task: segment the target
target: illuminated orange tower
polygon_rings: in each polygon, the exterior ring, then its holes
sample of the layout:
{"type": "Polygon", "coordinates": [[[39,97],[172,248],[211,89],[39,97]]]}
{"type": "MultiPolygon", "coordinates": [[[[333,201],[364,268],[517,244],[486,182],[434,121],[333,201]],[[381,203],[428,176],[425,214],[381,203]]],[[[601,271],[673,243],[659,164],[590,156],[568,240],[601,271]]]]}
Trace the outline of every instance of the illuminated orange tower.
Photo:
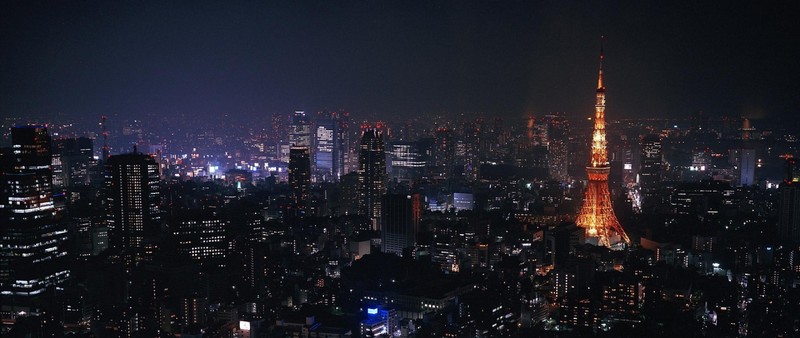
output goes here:
{"type": "Polygon", "coordinates": [[[601,40],[600,63],[598,82],[596,93],[595,115],[591,151],[591,161],[587,169],[589,183],[585,192],[585,200],[576,221],[577,225],[585,228],[587,241],[596,241],[596,244],[611,248],[618,247],[623,243],[628,244],[630,240],[613,212],[608,185],[608,177],[610,170],[606,149],[607,143],[605,125],[605,88],[603,82],[603,49],[601,40]]]}

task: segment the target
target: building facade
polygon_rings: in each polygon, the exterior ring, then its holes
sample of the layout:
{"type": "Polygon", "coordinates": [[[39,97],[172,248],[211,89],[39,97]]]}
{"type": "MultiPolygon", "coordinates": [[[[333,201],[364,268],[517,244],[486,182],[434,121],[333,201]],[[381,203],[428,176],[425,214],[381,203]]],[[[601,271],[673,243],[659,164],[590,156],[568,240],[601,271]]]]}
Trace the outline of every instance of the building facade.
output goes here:
{"type": "Polygon", "coordinates": [[[59,285],[69,277],[70,273],[66,263],[67,230],[55,207],[52,193],[51,150],[51,140],[47,128],[40,126],[12,127],[12,148],[2,154],[3,165],[0,182],[3,186],[0,202],[0,221],[3,225],[0,229],[0,296],[5,304],[16,304],[19,296],[23,299],[42,293],[46,288],[59,285]]]}
{"type": "Polygon", "coordinates": [[[400,256],[404,256],[404,251],[412,251],[416,244],[416,237],[419,230],[419,224],[421,216],[422,203],[420,194],[388,194],[383,196],[382,200],[381,235],[381,251],[385,253],[391,253],[400,256]]]}
{"type": "Polygon", "coordinates": [[[133,153],[110,156],[106,162],[105,186],[106,192],[106,218],[108,223],[110,247],[123,254],[123,256],[139,258],[141,246],[145,237],[157,234],[161,224],[161,199],[159,168],[157,162],[149,155],[134,152],[133,153]]]}
{"type": "Polygon", "coordinates": [[[359,158],[359,197],[362,214],[373,220],[373,228],[377,228],[381,224],[379,218],[381,215],[381,198],[386,192],[386,157],[384,147],[385,147],[382,133],[376,129],[365,129],[362,134],[359,158]]]}

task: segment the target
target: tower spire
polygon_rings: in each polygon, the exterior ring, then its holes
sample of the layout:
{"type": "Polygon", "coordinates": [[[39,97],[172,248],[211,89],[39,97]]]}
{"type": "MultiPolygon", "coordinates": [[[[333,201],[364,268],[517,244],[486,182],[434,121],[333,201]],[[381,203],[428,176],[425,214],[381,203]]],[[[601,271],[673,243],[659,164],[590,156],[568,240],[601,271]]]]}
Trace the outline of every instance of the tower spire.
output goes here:
{"type": "Polygon", "coordinates": [[[604,89],[603,80],[603,68],[604,54],[603,47],[604,37],[605,36],[601,35],[601,39],[600,58],[600,63],[599,70],[598,83],[597,90],[604,89]]]}

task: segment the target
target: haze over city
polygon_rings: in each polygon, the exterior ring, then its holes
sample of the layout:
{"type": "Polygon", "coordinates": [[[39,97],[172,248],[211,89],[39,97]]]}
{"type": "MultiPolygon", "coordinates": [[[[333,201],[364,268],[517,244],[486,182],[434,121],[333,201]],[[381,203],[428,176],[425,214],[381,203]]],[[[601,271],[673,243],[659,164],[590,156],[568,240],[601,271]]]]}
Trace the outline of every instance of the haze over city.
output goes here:
{"type": "Polygon", "coordinates": [[[600,34],[606,35],[608,82],[613,83],[614,115],[618,118],[669,116],[685,117],[700,111],[715,115],[748,116],[752,118],[790,116],[799,104],[800,48],[800,25],[794,16],[800,8],[796,2],[730,2],[726,3],[597,1],[591,2],[532,1],[350,2],[36,2],[12,1],[2,4],[0,42],[8,52],[0,56],[0,114],[66,114],[70,116],[106,114],[194,114],[199,117],[227,113],[252,119],[278,111],[337,109],[378,115],[483,112],[508,118],[556,111],[589,115],[593,106],[578,94],[592,85],[600,34]]]}

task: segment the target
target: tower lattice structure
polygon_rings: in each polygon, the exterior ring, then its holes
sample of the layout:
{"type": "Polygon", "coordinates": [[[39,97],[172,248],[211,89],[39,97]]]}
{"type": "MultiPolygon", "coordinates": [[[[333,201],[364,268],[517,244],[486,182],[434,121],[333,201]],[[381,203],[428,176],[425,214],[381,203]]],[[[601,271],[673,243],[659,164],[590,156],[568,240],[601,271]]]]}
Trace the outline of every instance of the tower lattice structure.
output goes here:
{"type": "Polygon", "coordinates": [[[587,240],[595,237],[598,245],[613,247],[623,242],[629,244],[630,240],[618,220],[613,210],[608,185],[608,177],[610,170],[607,154],[607,146],[605,124],[605,87],[603,83],[603,63],[604,59],[603,50],[601,45],[599,74],[596,95],[595,115],[591,149],[591,159],[587,171],[589,182],[585,194],[585,200],[576,221],[577,225],[585,228],[587,240]]]}

